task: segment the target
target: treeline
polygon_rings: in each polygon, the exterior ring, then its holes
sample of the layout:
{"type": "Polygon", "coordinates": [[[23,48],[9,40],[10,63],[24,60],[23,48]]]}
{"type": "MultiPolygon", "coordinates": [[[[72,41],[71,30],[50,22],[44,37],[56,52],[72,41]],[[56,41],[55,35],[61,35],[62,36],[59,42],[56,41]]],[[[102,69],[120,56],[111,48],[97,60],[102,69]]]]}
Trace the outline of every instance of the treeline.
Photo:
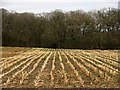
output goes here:
{"type": "Polygon", "coordinates": [[[112,9],[111,8],[107,9],[103,9],[98,11],[85,12],[81,10],[74,11],[64,12],[60,10],[56,10],[52,12],[48,13],[42,13],[38,14],[30,13],[24,13],[10,12],[4,9],[2,9],[2,42],[3,46],[22,46],[35,47],[64,48],[70,48],[89,49],[119,49],[120,47],[120,11],[116,9],[112,9]]]}

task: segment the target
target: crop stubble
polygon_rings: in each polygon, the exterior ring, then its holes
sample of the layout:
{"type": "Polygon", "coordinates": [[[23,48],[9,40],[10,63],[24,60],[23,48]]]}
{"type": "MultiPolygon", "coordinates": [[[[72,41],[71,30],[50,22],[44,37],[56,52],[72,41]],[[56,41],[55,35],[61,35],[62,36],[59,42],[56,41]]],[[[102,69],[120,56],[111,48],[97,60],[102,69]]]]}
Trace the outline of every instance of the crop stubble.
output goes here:
{"type": "Polygon", "coordinates": [[[120,70],[119,66],[120,62],[118,59],[117,54],[117,50],[91,50],[63,49],[57,49],[37,48],[33,48],[31,49],[26,51],[22,53],[9,57],[5,57],[0,59],[2,67],[2,74],[0,74],[0,78],[2,78],[2,87],[7,88],[15,87],[18,88],[41,88],[39,87],[46,88],[73,88],[80,87],[78,88],[87,87],[119,87],[119,83],[117,81],[120,70]]]}

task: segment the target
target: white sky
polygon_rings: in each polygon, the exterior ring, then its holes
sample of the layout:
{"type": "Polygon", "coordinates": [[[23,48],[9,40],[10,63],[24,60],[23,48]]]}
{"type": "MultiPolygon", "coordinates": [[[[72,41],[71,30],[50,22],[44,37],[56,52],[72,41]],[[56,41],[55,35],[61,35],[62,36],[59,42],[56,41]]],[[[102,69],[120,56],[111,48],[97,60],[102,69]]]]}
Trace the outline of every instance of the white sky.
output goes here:
{"type": "Polygon", "coordinates": [[[99,0],[101,1],[97,0],[3,0],[1,1],[2,5],[1,7],[0,5],[0,7],[4,8],[8,10],[13,10],[19,12],[30,12],[37,13],[44,12],[48,12],[52,11],[56,9],[60,9],[64,11],[76,10],[81,9],[85,11],[95,10],[99,10],[99,9],[111,7],[112,8],[118,8],[118,1],[120,0],[99,0]]]}

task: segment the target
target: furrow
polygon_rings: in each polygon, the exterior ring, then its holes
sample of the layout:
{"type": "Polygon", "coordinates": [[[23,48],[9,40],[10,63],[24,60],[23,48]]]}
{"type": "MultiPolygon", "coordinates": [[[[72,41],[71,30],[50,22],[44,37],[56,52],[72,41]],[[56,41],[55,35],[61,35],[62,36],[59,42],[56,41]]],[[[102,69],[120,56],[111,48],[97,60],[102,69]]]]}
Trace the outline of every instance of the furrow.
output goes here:
{"type": "Polygon", "coordinates": [[[11,68],[8,72],[4,73],[3,72],[0,78],[10,73],[19,67],[27,62],[31,59],[35,57],[33,56],[37,56],[35,55],[32,56],[34,57],[31,57],[22,62],[18,65],[11,68]]]}
{"type": "Polygon", "coordinates": [[[4,82],[3,85],[6,85],[12,80],[20,73],[24,71],[24,69],[26,69],[35,59],[39,57],[40,56],[35,56],[31,59],[27,59],[30,60],[27,64],[26,62],[26,66],[25,64],[23,68],[22,66],[22,69],[15,73],[12,77],[12,78],[9,79],[8,77],[8,79],[5,84],[4,82]]]}
{"type": "Polygon", "coordinates": [[[27,76],[30,75],[38,66],[40,62],[48,54],[48,52],[46,52],[47,53],[42,56],[42,54],[39,56],[40,58],[37,60],[37,62],[33,65],[33,68],[30,70],[30,72],[27,73],[23,73],[23,76],[22,79],[20,80],[20,84],[22,84],[24,80],[27,76]],[[42,57],[40,57],[41,55],[42,57]]]}
{"type": "Polygon", "coordinates": [[[60,62],[61,68],[62,66],[62,70],[64,77],[64,83],[67,83],[68,81],[67,77],[63,63],[62,64],[63,61],[59,52],[58,53],[60,62]]]}
{"type": "Polygon", "coordinates": [[[51,75],[51,82],[53,85],[54,82],[53,81],[54,79],[53,72],[55,69],[55,59],[56,53],[55,51],[52,63],[52,69],[50,73],[51,75]]]}
{"type": "Polygon", "coordinates": [[[102,68],[102,66],[107,68],[109,70],[110,69],[114,71],[118,74],[119,72],[118,67],[117,69],[112,66],[102,62],[97,59],[90,57],[89,56],[85,54],[79,53],[80,54],[76,54],[76,55],[85,57],[86,58],[91,61],[100,65],[101,65],[102,68]]]}
{"type": "MultiPolygon", "coordinates": [[[[85,60],[89,63],[90,63],[90,66],[91,64],[93,69],[94,67],[94,71],[99,73],[100,72],[107,72],[105,71],[109,72],[110,71],[106,68],[108,67],[104,67],[102,66],[97,64],[96,66],[96,63],[91,60],[88,59],[84,57],[79,55],[78,57],[80,57],[85,60]]],[[[103,74],[108,75],[106,76],[110,78],[112,77],[105,73],[103,74]]]]}
{"type": "Polygon", "coordinates": [[[67,60],[67,64],[68,62],[70,66],[74,72],[76,76],[80,81],[81,84],[84,88],[84,82],[78,73],[78,72],[69,60],[67,56],[66,56],[64,52],[63,54],[67,60]]]}
{"type": "Polygon", "coordinates": [[[44,63],[41,69],[41,73],[43,71],[49,59],[52,54],[52,52],[51,52],[44,62],[44,63]]]}

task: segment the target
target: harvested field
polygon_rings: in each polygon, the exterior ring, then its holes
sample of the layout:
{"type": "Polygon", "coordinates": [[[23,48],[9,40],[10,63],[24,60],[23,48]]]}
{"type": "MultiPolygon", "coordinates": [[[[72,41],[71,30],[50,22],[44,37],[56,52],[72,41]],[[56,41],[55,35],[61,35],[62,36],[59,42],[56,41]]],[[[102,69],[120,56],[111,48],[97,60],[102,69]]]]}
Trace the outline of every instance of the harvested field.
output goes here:
{"type": "Polygon", "coordinates": [[[2,52],[2,57],[5,58],[9,57],[20,54],[32,48],[19,47],[0,47],[0,48],[2,51],[3,52],[0,51],[1,54],[2,52]]]}
{"type": "Polygon", "coordinates": [[[120,72],[120,66],[119,68],[120,61],[118,57],[118,50],[88,50],[68,49],[57,49],[37,48],[11,48],[11,50],[8,50],[8,48],[4,47],[3,52],[3,56],[0,60],[0,63],[2,67],[2,74],[0,74],[0,78],[2,78],[2,87],[5,88],[56,88],[81,88],[86,87],[105,88],[103,87],[110,88],[120,88],[120,85],[118,81],[119,76],[120,72]],[[8,55],[9,54],[7,52],[12,53],[8,55]],[[16,52],[17,54],[14,53],[16,52]]]}

